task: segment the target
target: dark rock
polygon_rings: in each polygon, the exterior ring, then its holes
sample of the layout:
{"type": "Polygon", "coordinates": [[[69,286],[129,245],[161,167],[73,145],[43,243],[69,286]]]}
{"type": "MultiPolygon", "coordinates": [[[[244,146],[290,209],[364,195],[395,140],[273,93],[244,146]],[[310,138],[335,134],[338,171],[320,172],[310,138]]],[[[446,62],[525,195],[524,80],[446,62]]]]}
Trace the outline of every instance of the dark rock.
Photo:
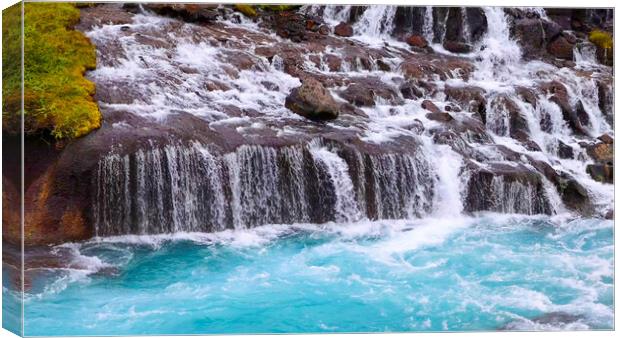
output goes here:
{"type": "Polygon", "coordinates": [[[421,105],[422,107],[423,108],[433,113],[440,113],[441,111],[432,101],[428,100],[424,100],[421,105]]]}
{"type": "Polygon", "coordinates": [[[538,19],[529,19],[525,18],[516,20],[511,28],[516,39],[516,40],[522,48],[524,58],[532,58],[541,55],[544,45],[544,41],[545,35],[542,20],[538,19]]]}
{"type": "Polygon", "coordinates": [[[218,5],[200,4],[158,4],[144,4],[143,7],[158,14],[168,16],[179,18],[189,22],[209,23],[214,21],[218,18],[219,14],[216,9],[218,5]]]}
{"type": "Polygon", "coordinates": [[[427,119],[440,122],[449,122],[453,120],[453,118],[450,114],[443,112],[430,112],[432,113],[428,113],[425,115],[427,119]]]}
{"type": "Polygon", "coordinates": [[[334,99],[326,88],[318,81],[312,78],[306,78],[300,87],[294,88],[290,94],[286,97],[285,106],[292,111],[297,114],[313,120],[328,120],[337,118],[339,111],[339,105],[334,99]]]}
{"type": "Polygon", "coordinates": [[[424,37],[419,35],[410,35],[406,40],[407,43],[411,46],[421,48],[426,48],[428,45],[428,43],[424,37]]]}
{"type": "Polygon", "coordinates": [[[531,89],[526,87],[518,86],[514,88],[516,92],[522,100],[530,104],[535,108],[536,108],[537,104],[537,97],[535,92],[531,89]]]}
{"type": "MultiPolygon", "coordinates": [[[[568,124],[577,134],[584,135],[589,135],[587,124],[588,115],[583,108],[581,101],[580,100],[575,108],[570,103],[566,87],[558,81],[550,81],[552,82],[545,83],[541,85],[541,90],[547,94],[551,94],[550,101],[558,105],[562,112],[564,119],[568,124]]],[[[543,125],[543,130],[546,130],[545,126],[543,125]]]]}
{"type": "Polygon", "coordinates": [[[303,15],[294,12],[282,11],[274,14],[274,27],[278,36],[289,39],[294,42],[300,42],[306,39],[306,24],[307,18],[303,15]]]}
{"type": "Polygon", "coordinates": [[[423,97],[432,93],[435,89],[431,83],[421,80],[414,79],[410,79],[400,85],[399,89],[404,98],[409,99],[418,99],[423,97]]]}
{"type": "Polygon", "coordinates": [[[447,50],[453,53],[460,53],[458,54],[466,53],[470,53],[472,50],[472,46],[468,43],[449,40],[447,40],[443,42],[443,47],[447,50]]]}
{"type": "Polygon", "coordinates": [[[478,41],[483,37],[487,30],[488,24],[486,16],[483,9],[478,7],[466,7],[466,13],[468,28],[470,35],[469,40],[474,42],[478,41]]]}
{"type": "Polygon", "coordinates": [[[344,99],[350,103],[360,107],[362,106],[369,107],[375,105],[375,99],[378,97],[382,98],[393,104],[402,104],[402,101],[395,90],[378,78],[356,78],[346,89],[339,94],[344,99]]]}
{"type": "Polygon", "coordinates": [[[557,58],[562,59],[569,60],[573,60],[574,42],[572,45],[564,36],[560,36],[547,45],[547,49],[548,53],[557,58]]]}
{"type": "Polygon", "coordinates": [[[573,159],[574,157],[574,151],[572,147],[566,144],[559,140],[558,141],[558,156],[563,159],[573,159]]]}
{"type": "Polygon", "coordinates": [[[612,209],[610,210],[608,210],[605,215],[605,219],[609,220],[613,220],[614,218],[614,210],[612,209]]]}
{"type": "Polygon", "coordinates": [[[481,88],[472,86],[468,87],[458,87],[446,86],[445,91],[446,99],[460,105],[463,109],[479,114],[480,118],[483,123],[486,123],[486,100],[484,97],[485,90],[481,88]]]}
{"type": "Polygon", "coordinates": [[[319,34],[324,35],[328,35],[330,32],[330,27],[327,25],[321,25],[318,30],[319,34]]]}
{"type": "Polygon", "coordinates": [[[603,164],[589,164],[586,168],[586,172],[596,181],[604,183],[613,183],[613,165],[603,164]]]}
{"type": "Polygon", "coordinates": [[[350,25],[346,23],[342,22],[335,26],[334,30],[334,34],[340,36],[345,37],[349,37],[353,36],[353,29],[351,25],[350,25]]]}
{"type": "Polygon", "coordinates": [[[465,212],[482,211],[513,212],[527,214],[551,214],[552,210],[545,193],[543,183],[540,174],[521,165],[512,166],[501,163],[491,162],[482,167],[469,162],[470,177],[465,198],[465,212]],[[507,191],[520,191],[519,196],[507,196],[507,191]]]}

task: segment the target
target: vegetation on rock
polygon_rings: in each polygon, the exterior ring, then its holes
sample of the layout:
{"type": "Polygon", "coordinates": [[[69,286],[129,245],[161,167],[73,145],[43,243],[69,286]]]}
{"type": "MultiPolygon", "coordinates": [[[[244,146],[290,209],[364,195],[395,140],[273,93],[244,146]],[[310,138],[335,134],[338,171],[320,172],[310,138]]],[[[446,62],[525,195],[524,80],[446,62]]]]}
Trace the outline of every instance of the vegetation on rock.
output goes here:
{"type": "Polygon", "coordinates": [[[590,41],[599,47],[605,49],[612,49],[613,47],[613,38],[610,33],[604,31],[598,30],[592,30],[594,31],[590,32],[589,39],[590,41]]]}
{"type": "Polygon", "coordinates": [[[268,11],[287,11],[296,9],[302,6],[298,5],[264,5],[266,4],[259,5],[239,4],[235,4],[233,8],[238,11],[249,17],[256,17],[258,13],[257,14],[257,9],[268,11]]]}
{"type": "MultiPolygon", "coordinates": [[[[49,132],[57,139],[80,137],[99,127],[101,122],[101,114],[92,96],[95,90],[95,85],[84,77],[84,72],[97,66],[95,49],[87,37],[72,28],[79,22],[80,12],[73,4],[59,3],[25,3],[24,15],[24,107],[25,133],[30,134],[49,132]]],[[[19,125],[20,110],[21,92],[20,84],[21,68],[21,60],[20,27],[14,22],[20,20],[20,6],[17,5],[3,11],[3,117],[8,127],[19,125]]],[[[5,128],[7,132],[20,132],[13,130],[5,128]]]]}

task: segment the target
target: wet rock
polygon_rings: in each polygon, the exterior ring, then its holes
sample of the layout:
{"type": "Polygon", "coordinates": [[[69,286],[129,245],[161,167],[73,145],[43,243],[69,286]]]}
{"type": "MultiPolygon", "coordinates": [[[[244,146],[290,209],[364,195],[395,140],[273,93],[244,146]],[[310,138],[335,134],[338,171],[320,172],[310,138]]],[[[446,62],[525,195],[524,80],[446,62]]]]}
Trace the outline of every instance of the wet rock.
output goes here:
{"type": "Polygon", "coordinates": [[[555,183],[563,202],[568,208],[576,211],[585,216],[593,214],[593,206],[587,191],[578,181],[566,174],[562,174],[555,183]]]}
{"type": "Polygon", "coordinates": [[[375,106],[375,102],[377,98],[381,98],[393,104],[402,104],[402,101],[395,90],[384,82],[377,78],[354,78],[349,86],[343,91],[339,95],[344,99],[350,103],[360,107],[368,107],[375,106]]]}
{"type": "Polygon", "coordinates": [[[586,172],[596,181],[604,183],[613,183],[613,165],[603,164],[589,164],[586,168],[586,172]]]}
{"type": "Polygon", "coordinates": [[[486,16],[483,9],[478,7],[466,7],[466,14],[468,29],[470,36],[470,41],[479,41],[483,37],[487,30],[488,24],[486,16]]]}
{"type": "Polygon", "coordinates": [[[217,10],[217,5],[203,4],[144,4],[143,7],[158,14],[182,19],[188,22],[192,22],[207,23],[215,21],[218,18],[219,14],[217,10]]]}
{"type": "Polygon", "coordinates": [[[438,76],[442,81],[457,76],[467,80],[475,68],[470,60],[452,56],[438,56],[434,54],[416,54],[415,57],[411,56],[406,59],[401,63],[400,68],[405,75],[407,79],[423,79],[434,80],[433,77],[438,76]]]}
{"type": "Polygon", "coordinates": [[[406,81],[400,85],[399,89],[404,98],[409,99],[416,99],[424,97],[426,95],[430,95],[435,91],[435,87],[431,83],[421,80],[411,79],[406,81]]]}
{"type": "Polygon", "coordinates": [[[538,56],[542,53],[544,45],[544,37],[545,37],[543,25],[541,19],[533,19],[525,18],[516,20],[511,28],[516,40],[522,48],[523,56],[528,59],[538,56]]]}
{"type": "Polygon", "coordinates": [[[446,86],[445,91],[446,99],[459,105],[464,109],[478,114],[482,122],[486,123],[486,100],[484,97],[485,90],[481,88],[472,86],[466,87],[458,87],[446,86]]]}
{"type": "Polygon", "coordinates": [[[610,163],[614,161],[613,144],[601,142],[586,146],[586,151],[589,156],[595,161],[601,163],[610,163]]]}
{"type": "Polygon", "coordinates": [[[407,44],[411,46],[420,48],[424,48],[428,47],[428,43],[425,38],[419,35],[410,35],[406,40],[407,44]]]}
{"type": "Polygon", "coordinates": [[[574,42],[572,45],[564,36],[560,36],[547,45],[547,49],[548,53],[557,58],[562,59],[569,60],[573,60],[574,42]]]}
{"type": "Polygon", "coordinates": [[[318,81],[311,78],[306,78],[300,87],[294,88],[290,94],[286,97],[285,106],[292,111],[297,114],[312,120],[324,120],[337,119],[339,112],[339,105],[334,99],[326,88],[318,81]]]}
{"type": "Polygon", "coordinates": [[[584,135],[589,135],[589,131],[587,127],[588,123],[588,116],[583,107],[583,105],[580,100],[575,107],[571,105],[566,87],[558,81],[550,81],[552,82],[545,83],[541,85],[541,90],[547,94],[551,94],[550,101],[556,104],[560,107],[564,119],[568,124],[577,134],[584,135]]]}
{"type": "Polygon", "coordinates": [[[468,165],[470,173],[470,178],[467,185],[467,192],[465,196],[465,210],[469,212],[480,211],[487,211],[510,212],[526,214],[551,214],[551,207],[547,199],[540,174],[522,165],[509,165],[501,163],[491,162],[482,167],[470,162],[468,165]],[[507,196],[508,190],[512,194],[518,195],[507,196]]]}
{"type": "Polygon", "coordinates": [[[439,122],[449,122],[453,120],[453,118],[450,114],[443,112],[430,112],[432,113],[428,113],[425,115],[427,119],[439,122]]]}
{"type": "Polygon", "coordinates": [[[432,101],[428,100],[424,100],[421,105],[422,107],[423,108],[433,113],[440,113],[441,111],[432,101]]]}
{"type": "Polygon", "coordinates": [[[341,58],[333,54],[325,54],[323,58],[324,61],[327,65],[330,71],[335,72],[340,71],[342,66],[342,62],[341,58]]]}
{"type": "Polygon", "coordinates": [[[473,47],[469,44],[464,42],[460,42],[456,41],[447,40],[443,42],[443,47],[447,50],[453,53],[463,54],[465,53],[469,53],[472,51],[473,47]]]}
{"type": "Polygon", "coordinates": [[[519,86],[518,86],[514,88],[516,92],[522,100],[530,104],[535,108],[536,108],[537,104],[537,97],[535,91],[530,88],[519,86]]]}
{"type": "Polygon", "coordinates": [[[614,218],[614,210],[612,209],[610,210],[608,210],[605,214],[605,219],[609,220],[613,220],[614,218]]]}
{"type": "Polygon", "coordinates": [[[563,159],[573,159],[574,157],[574,151],[572,147],[566,144],[559,140],[558,141],[558,156],[563,159]]]}
{"type": "Polygon", "coordinates": [[[340,23],[334,27],[334,34],[340,36],[345,37],[349,37],[353,36],[353,30],[352,26],[344,22],[340,23]]]}
{"type": "Polygon", "coordinates": [[[274,14],[274,27],[278,36],[289,39],[294,42],[300,42],[306,39],[306,18],[304,15],[292,12],[285,11],[281,11],[274,14]]]}
{"type": "Polygon", "coordinates": [[[608,134],[604,134],[600,136],[597,139],[601,141],[606,144],[610,145],[614,143],[614,139],[608,134]]]}

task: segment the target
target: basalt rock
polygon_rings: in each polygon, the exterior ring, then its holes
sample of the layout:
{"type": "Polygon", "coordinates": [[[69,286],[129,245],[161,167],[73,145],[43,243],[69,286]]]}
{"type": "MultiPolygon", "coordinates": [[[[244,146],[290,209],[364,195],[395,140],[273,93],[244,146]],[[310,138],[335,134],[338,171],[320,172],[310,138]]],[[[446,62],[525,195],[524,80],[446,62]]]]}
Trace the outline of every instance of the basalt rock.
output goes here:
{"type": "Polygon", "coordinates": [[[306,78],[300,87],[294,88],[290,94],[286,97],[285,106],[292,111],[297,114],[312,120],[328,120],[337,118],[339,111],[339,105],[334,99],[326,88],[318,81],[311,78],[306,78]]]}

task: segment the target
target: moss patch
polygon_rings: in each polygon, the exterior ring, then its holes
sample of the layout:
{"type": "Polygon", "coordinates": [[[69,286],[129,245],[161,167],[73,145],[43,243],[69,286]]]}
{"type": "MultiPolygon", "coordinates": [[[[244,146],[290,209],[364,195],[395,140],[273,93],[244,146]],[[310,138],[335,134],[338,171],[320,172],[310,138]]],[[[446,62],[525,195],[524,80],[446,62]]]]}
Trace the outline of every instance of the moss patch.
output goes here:
{"type": "Polygon", "coordinates": [[[271,5],[261,4],[257,5],[241,4],[235,4],[234,9],[240,12],[249,17],[256,17],[258,13],[257,14],[257,9],[265,11],[286,11],[293,10],[297,9],[301,7],[301,5],[271,5]]]}
{"type": "Polygon", "coordinates": [[[598,30],[594,30],[590,33],[589,38],[589,40],[596,45],[601,48],[606,49],[612,49],[613,47],[613,38],[610,33],[604,31],[598,30]]]}
{"type": "MultiPolygon", "coordinates": [[[[93,83],[84,78],[85,71],[96,67],[96,49],[83,34],[72,28],[79,22],[80,12],[73,4],[61,3],[26,3],[24,25],[24,79],[25,133],[32,134],[48,131],[58,139],[80,137],[99,127],[101,123],[101,114],[92,96],[96,90],[93,83]]],[[[3,36],[9,36],[10,41],[3,39],[3,63],[9,71],[6,75],[3,91],[3,119],[10,120],[19,119],[20,81],[20,45],[12,42],[19,41],[20,31],[15,29],[14,18],[20,9],[18,5],[3,11],[3,36]]]]}

